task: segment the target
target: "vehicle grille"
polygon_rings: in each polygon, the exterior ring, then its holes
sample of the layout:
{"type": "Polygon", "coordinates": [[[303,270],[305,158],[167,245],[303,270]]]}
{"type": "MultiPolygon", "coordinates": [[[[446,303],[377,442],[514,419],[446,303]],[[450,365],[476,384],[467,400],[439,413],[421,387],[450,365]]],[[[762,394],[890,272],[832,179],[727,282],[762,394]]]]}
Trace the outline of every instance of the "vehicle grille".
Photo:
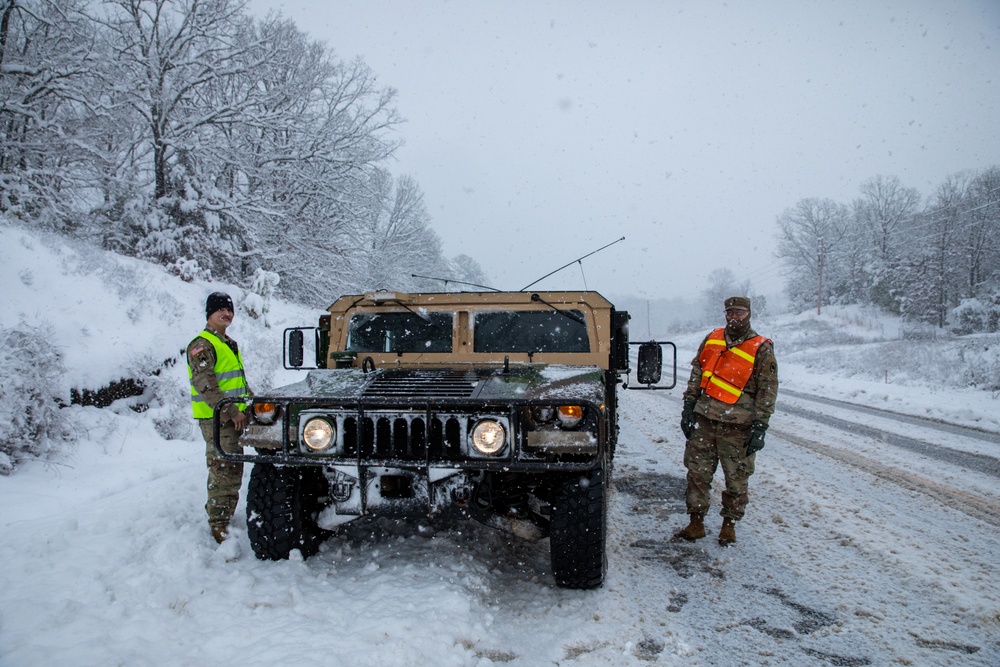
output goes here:
{"type": "Polygon", "coordinates": [[[361,429],[358,429],[358,417],[348,417],[343,421],[344,454],[351,457],[403,460],[407,461],[440,460],[454,460],[462,457],[462,442],[465,436],[465,418],[452,415],[436,415],[430,418],[429,425],[425,415],[376,413],[369,413],[361,417],[361,429]]]}
{"type": "Polygon", "coordinates": [[[439,397],[456,398],[468,398],[474,396],[479,385],[479,378],[474,374],[458,371],[447,370],[443,371],[411,371],[399,373],[387,372],[379,373],[366,388],[362,394],[366,397],[389,398],[435,398],[439,397]]]}

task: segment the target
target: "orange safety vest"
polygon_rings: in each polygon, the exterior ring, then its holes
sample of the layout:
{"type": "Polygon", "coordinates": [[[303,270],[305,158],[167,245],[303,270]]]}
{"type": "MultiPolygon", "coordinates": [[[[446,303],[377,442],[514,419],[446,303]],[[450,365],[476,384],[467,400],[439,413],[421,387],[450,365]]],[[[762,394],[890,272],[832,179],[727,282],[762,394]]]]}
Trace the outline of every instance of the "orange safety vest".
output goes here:
{"type": "Polygon", "coordinates": [[[709,395],[727,404],[734,404],[742,394],[744,388],[752,375],[757,350],[765,342],[770,340],[759,335],[731,348],[727,347],[723,327],[713,331],[706,340],[699,359],[702,369],[701,388],[709,395]]]}

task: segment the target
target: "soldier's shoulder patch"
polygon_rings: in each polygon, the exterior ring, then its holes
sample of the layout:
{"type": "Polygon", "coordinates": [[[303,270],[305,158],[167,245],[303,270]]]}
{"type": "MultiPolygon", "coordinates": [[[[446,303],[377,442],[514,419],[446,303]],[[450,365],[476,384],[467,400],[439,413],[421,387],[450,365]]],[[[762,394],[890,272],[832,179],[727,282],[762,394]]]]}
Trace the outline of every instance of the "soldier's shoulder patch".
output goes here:
{"type": "Polygon", "coordinates": [[[189,352],[192,356],[200,354],[205,350],[204,344],[200,342],[196,342],[189,348],[189,352]]]}

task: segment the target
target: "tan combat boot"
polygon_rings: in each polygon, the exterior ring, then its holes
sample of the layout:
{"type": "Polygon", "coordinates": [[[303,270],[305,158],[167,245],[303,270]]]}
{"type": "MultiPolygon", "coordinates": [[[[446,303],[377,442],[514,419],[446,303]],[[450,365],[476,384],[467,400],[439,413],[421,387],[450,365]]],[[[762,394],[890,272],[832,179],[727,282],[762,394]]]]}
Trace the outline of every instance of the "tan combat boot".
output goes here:
{"type": "Polygon", "coordinates": [[[217,543],[221,544],[228,536],[228,531],[226,526],[211,526],[211,532],[213,537],[217,543]]]}
{"type": "Polygon", "coordinates": [[[706,533],[704,525],[704,514],[698,513],[692,513],[690,516],[690,522],[687,526],[674,534],[674,540],[684,539],[682,540],[693,541],[705,537],[706,533]]]}
{"type": "Polygon", "coordinates": [[[730,518],[724,518],[724,520],[719,535],[718,541],[721,546],[728,546],[731,544],[736,542],[735,527],[735,521],[730,518]]]}

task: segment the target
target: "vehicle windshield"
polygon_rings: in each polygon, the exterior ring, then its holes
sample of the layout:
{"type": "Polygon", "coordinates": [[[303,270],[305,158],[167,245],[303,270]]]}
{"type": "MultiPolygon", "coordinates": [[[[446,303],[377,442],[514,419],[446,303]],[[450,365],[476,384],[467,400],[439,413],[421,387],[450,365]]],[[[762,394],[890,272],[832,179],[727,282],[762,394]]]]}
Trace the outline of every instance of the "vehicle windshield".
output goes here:
{"type": "Polygon", "coordinates": [[[416,353],[441,352],[448,353],[452,351],[453,313],[432,313],[420,314],[413,312],[392,313],[376,313],[356,314],[352,316],[348,332],[347,351],[360,352],[403,352],[416,353]]]}
{"type": "Polygon", "coordinates": [[[590,352],[590,346],[585,317],[581,311],[520,311],[480,312],[474,315],[474,351],[483,353],[502,352],[590,352]]]}

